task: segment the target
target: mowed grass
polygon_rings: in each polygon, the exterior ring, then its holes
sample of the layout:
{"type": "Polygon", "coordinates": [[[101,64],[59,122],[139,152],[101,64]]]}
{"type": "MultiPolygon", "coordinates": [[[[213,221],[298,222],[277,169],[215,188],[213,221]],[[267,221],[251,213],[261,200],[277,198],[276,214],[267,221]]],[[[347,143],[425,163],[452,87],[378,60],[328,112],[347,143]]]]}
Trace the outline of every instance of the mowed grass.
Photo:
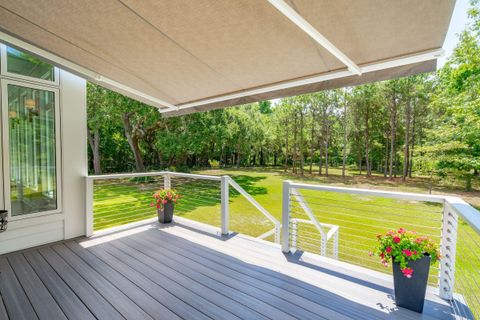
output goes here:
{"type": "MultiPolygon", "coordinates": [[[[339,226],[339,259],[351,263],[387,273],[391,272],[390,268],[384,268],[379,262],[378,257],[370,257],[368,253],[375,249],[377,234],[402,227],[430,237],[439,244],[442,221],[442,204],[328,192],[304,191],[300,192],[320,222],[339,226]]],[[[429,184],[418,177],[405,183],[398,179],[392,182],[377,176],[367,179],[349,172],[347,178],[343,179],[338,169],[330,169],[331,176],[327,178],[309,174],[302,178],[278,170],[260,168],[248,170],[208,170],[196,172],[213,175],[229,175],[274,216],[281,222],[282,192],[282,182],[287,179],[307,183],[426,193],[429,184]]],[[[97,230],[156,216],[155,208],[150,207],[153,192],[164,185],[160,177],[145,180],[125,179],[104,184],[100,181],[95,184],[94,203],[94,226],[97,230]]],[[[175,209],[176,215],[219,227],[221,219],[220,214],[220,182],[172,178],[172,187],[177,189],[182,196],[175,209]]],[[[460,221],[456,268],[457,291],[465,295],[470,306],[479,311],[480,304],[478,300],[480,280],[478,254],[480,238],[468,225],[460,221]]],[[[230,188],[230,229],[235,232],[258,236],[273,228],[273,224],[242,196],[230,188]]],[[[316,253],[320,253],[320,235],[312,225],[298,224],[297,248],[316,253]]],[[[292,218],[308,219],[296,199],[292,198],[292,218]]],[[[434,265],[430,273],[430,285],[438,284],[438,265],[434,265]]],[[[333,257],[333,239],[328,242],[327,256],[333,257]]],[[[464,196],[467,200],[476,199],[476,195],[455,192],[455,195],[464,196]]],[[[437,193],[453,193],[454,191],[443,188],[437,193]]]]}

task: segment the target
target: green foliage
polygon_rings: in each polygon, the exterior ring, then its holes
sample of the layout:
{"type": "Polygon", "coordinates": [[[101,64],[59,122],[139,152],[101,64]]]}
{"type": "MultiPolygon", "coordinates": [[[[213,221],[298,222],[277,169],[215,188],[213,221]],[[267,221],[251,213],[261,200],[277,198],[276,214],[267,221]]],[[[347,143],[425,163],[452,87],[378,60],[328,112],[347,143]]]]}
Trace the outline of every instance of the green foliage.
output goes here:
{"type": "Polygon", "coordinates": [[[397,263],[399,263],[403,274],[408,278],[412,277],[414,271],[409,266],[408,262],[418,260],[426,255],[430,257],[430,263],[433,264],[437,262],[440,258],[440,252],[437,244],[427,237],[417,235],[417,233],[413,231],[408,231],[402,228],[397,231],[390,231],[384,235],[380,234],[376,236],[379,242],[376,254],[381,258],[381,262],[387,267],[389,262],[392,260],[397,263]]]}
{"type": "Polygon", "coordinates": [[[209,161],[209,166],[213,169],[217,169],[221,166],[220,165],[219,161],[215,160],[209,160],[208,163],[209,161]]]}

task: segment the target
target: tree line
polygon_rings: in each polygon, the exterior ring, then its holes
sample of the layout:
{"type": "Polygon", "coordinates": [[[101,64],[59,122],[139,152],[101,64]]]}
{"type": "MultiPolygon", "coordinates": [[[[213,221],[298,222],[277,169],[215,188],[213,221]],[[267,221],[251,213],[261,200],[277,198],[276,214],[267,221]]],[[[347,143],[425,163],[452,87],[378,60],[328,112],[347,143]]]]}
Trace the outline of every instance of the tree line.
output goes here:
{"type": "Polygon", "coordinates": [[[285,98],[272,102],[268,101],[172,118],[162,118],[158,110],[91,83],[87,86],[89,158],[94,173],[156,170],[166,168],[185,170],[196,167],[280,166],[298,175],[311,174],[328,175],[331,167],[340,167],[344,176],[347,167],[354,167],[367,177],[376,172],[390,179],[397,177],[407,179],[414,174],[442,175],[453,174],[464,180],[467,188],[471,188],[471,180],[478,175],[480,167],[480,35],[479,1],[473,0],[469,15],[472,21],[459,36],[459,43],[445,65],[434,74],[425,74],[399,79],[285,98]]]}

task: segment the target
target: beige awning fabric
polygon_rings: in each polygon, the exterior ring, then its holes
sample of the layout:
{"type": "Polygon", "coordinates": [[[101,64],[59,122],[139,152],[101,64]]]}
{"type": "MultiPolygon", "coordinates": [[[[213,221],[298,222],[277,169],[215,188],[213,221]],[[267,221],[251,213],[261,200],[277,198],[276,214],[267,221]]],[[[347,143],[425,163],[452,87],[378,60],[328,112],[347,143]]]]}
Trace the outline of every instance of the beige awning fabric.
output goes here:
{"type": "Polygon", "coordinates": [[[82,0],[5,0],[0,3],[0,40],[39,55],[43,51],[53,54],[48,59],[67,69],[120,92],[156,106],[171,115],[218,108],[243,103],[386,79],[434,70],[436,56],[432,55],[420,61],[413,59],[404,61],[402,65],[383,63],[432,52],[442,47],[453,10],[455,0],[413,0],[391,1],[362,0],[291,0],[285,2],[358,66],[380,66],[359,76],[349,74],[345,65],[266,0],[82,0]],[[296,84],[290,87],[288,83],[313,78],[317,81],[296,84]],[[24,43],[31,45],[25,49],[24,43]]]}

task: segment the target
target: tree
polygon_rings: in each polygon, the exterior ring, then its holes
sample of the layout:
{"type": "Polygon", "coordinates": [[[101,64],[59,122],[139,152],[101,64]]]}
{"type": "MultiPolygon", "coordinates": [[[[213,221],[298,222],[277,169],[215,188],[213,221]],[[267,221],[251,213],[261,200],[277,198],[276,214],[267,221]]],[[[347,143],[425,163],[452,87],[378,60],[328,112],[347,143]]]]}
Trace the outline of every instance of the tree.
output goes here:
{"type": "Polygon", "coordinates": [[[464,179],[466,189],[470,191],[472,178],[480,171],[480,27],[480,4],[479,0],[472,0],[469,16],[472,21],[465,31],[460,34],[459,43],[444,67],[439,73],[432,101],[438,120],[435,130],[428,131],[430,137],[426,146],[422,149],[423,155],[432,159],[434,169],[444,174],[450,172],[460,178],[464,179]]]}

